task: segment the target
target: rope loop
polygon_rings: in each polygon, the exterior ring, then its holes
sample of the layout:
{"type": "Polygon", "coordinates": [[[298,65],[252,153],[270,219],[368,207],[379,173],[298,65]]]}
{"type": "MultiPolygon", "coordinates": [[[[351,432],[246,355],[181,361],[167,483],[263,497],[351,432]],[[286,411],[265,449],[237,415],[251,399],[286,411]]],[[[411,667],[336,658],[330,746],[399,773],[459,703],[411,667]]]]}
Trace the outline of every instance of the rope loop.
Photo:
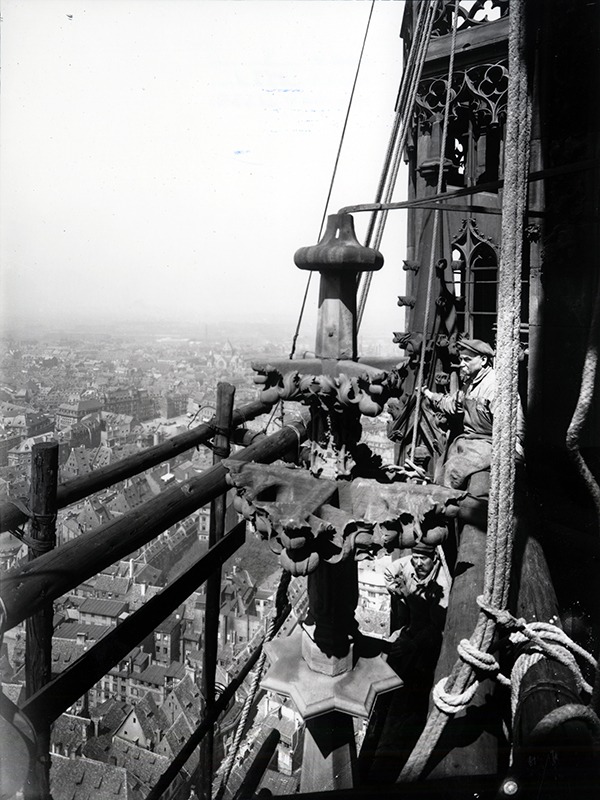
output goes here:
{"type": "Polygon", "coordinates": [[[461,693],[446,692],[445,686],[448,679],[447,677],[441,679],[434,687],[432,691],[432,699],[437,709],[449,716],[455,715],[457,713],[466,709],[473,698],[479,685],[479,681],[475,681],[471,686],[461,693]]]}
{"type": "MultiPolygon", "coordinates": [[[[563,630],[551,623],[536,621],[528,623],[523,618],[515,618],[509,611],[497,609],[484,601],[482,597],[478,597],[477,602],[484,612],[510,633],[510,641],[515,645],[528,645],[529,653],[540,653],[544,656],[558,661],[568,667],[572,672],[579,690],[591,694],[592,688],[586,680],[575,658],[576,654],[588,662],[593,669],[597,669],[597,660],[583,648],[571,639],[563,630]]],[[[513,669],[513,679],[517,680],[520,671],[513,669]]]]}
{"type": "Polygon", "coordinates": [[[526,629],[527,625],[527,621],[523,618],[516,618],[506,609],[501,610],[486,602],[483,596],[477,596],[476,602],[484,613],[507,631],[522,631],[526,629]]]}
{"type": "Polygon", "coordinates": [[[477,648],[467,639],[462,639],[457,648],[458,654],[464,662],[477,669],[483,672],[487,672],[498,680],[503,686],[511,686],[511,680],[501,673],[499,663],[491,653],[485,652],[477,648]]]}

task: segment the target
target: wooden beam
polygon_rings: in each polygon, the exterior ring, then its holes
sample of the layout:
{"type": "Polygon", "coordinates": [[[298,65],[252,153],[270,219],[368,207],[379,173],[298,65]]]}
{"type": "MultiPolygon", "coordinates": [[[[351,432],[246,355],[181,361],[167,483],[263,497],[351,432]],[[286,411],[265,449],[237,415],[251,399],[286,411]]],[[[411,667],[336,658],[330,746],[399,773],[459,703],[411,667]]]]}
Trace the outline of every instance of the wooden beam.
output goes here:
{"type": "MultiPolygon", "coordinates": [[[[3,576],[0,598],[4,604],[7,630],[21,622],[41,607],[44,602],[56,599],[104,568],[125,557],[229,488],[226,468],[218,463],[196,477],[164,492],[124,515],[70,541],[30,563],[10,571],[3,576]]],[[[250,446],[231,458],[270,464],[306,438],[306,422],[301,420],[292,422],[274,434],[250,446]]]]}
{"type": "MultiPolygon", "coordinates": [[[[577,781],[590,775],[598,776],[599,768],[594,732],[583,718],[565,716],[564,721],[554,725],[541,737],[536,733],[545,719],[565,705],[587,708],[580,698],[574,675],[569,667],[557,660],[545,657],[529,666],[521,680],[513,725],[513,771],[518,780],[523,780],[535,795],[542,796],[549,787],[543,781],[559,778],[573,786],[578,785],[577,781]],[[552,764],[551,774],[546,775],[548,762],[552,764]]],[[[514,561],[516,576],[516,602],[515,615],[529,621],[553,622],[561,628],[558,604],[547,563],[540,543],[521,529],[517,542],[518,548],[514,561]]]]}
{"type": "Polygon", "coordinates": [[[114,666],[153,631],[157,625],[177,609],[209,576],[242,545],[245,539],[245,521],[237,524],[221,541],[193,563],[184,573],[103,637],[69,667],[25,702],[21,709],[38,729],[40,724],[48,724],[52,722],[87,691],[114,666]]]}

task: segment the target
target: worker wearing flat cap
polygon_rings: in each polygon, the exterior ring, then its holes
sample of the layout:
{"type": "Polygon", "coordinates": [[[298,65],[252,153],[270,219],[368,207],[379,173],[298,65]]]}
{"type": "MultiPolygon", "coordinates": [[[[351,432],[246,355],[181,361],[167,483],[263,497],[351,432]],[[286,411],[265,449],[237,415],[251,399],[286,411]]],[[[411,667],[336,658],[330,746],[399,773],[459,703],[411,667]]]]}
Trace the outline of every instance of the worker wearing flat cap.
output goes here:
{"type": "Polygon", "coordinates": [[[438,554],[436,546],[420,541],[413,546],[411,554],[393,561],[383,575],[391,598],[391,614],[392,642],[388,662],[405,681],[413,682],[424,678],[425,673],[433,673],[441,644],[450,588],[450,577],[438,554]]]}
{"type": "MultiPolygon", "coordinates": [[[[435,393],[424,387],[422,392],[432,406],[451,420],[458,432],[454,439],[449,444],[445,461],[440,465],[441,473],[436,474],[436,481],[453,488],[464,488],[468,479],[473,473],[489,469],[491,461],[491,448],[492,430],[496,397],[496,378],[492,363],[494,354],[493,348],[486,342],[478,339],[463,339],[458,342],[461,370],[464,378],[463,389],[451,394],[435,393]]],[[[522,411],[519,405],[517,429],[517,459],[523,459],[524,422],[522,411]]]]}

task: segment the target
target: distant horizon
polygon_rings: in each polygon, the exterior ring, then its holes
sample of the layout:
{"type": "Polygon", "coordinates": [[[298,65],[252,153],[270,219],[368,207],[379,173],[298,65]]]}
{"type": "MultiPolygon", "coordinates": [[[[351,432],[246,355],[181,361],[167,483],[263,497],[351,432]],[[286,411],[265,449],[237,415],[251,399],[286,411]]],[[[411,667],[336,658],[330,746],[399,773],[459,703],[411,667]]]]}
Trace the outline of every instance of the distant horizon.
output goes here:
{"type": "MultiPolygon", "coordinates": [[[[93,327],[132,325],[221,324],[222,317],[248,325],[257,320],[286,326],[292,341],[308,277],[294,266],[294,251],[318,241],[322,217],[346,206],[374,201],[392,127],[402,64],[402,2],[344,3],[334,0],[217,0],[4,0],[2,30],[2,98],[0,214],[0,332],[32,328],[40,323],[93,327]],[[350,109],[349,103],[368,21],[369,31],[350,109]]],[[[406,213],[390,214],[381,248],[386,264],[374,277],[364,315],[364,334],[401,327],[396,299],[405,290],[406,213]]],[[[315,326],[318,280],[312,279],[302,331],[309,337],[315,326]]],[[[364,243],[370,214],[354,214],[357,239],[364,243]]],[[[402,163],[395,200],[407,194],[406,166],[402,163]]]]}
{"type": "MultiPolygon", "coordinates": [[[[280,344],[291,346],[295,326],[283,319],[249,320],[228,319],[214,320],[147,320],[122,318],[109,321],[82,320],[38,321],[30,320],[3,326],[0,332],[0,340],[25,340],[50,339],[58,337],[94,336],[108,339],[135,336],[157,339],[162,336],[199,341],[216,338],[234,338],[238,340],[246,334],[249,340],[269,338],[280,344]]],[[[377,329],[370,325],[358,333],[359,347],[361,341],[383,340],[389,342],[391,350],[397,347],[392,344],[393,330],[382,327],[377,329]]],[[[302,326],[297,341],[311,347],[316,334],[316,323],[312,326],[302,326]]]]}

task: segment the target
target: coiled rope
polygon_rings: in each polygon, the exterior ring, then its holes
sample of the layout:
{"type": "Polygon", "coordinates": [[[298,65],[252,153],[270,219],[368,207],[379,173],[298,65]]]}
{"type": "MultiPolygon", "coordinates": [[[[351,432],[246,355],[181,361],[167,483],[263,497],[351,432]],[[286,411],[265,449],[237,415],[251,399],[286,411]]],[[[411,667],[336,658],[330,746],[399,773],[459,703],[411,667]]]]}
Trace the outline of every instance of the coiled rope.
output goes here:
{"type": "MultiPolygon", "coordinates": [[[[524,219],[526,206],[531,116],[525,57],[525,0],[511,0],[508,47],[509,69],[507,128],[505,147],[505,187],[502,212],[502,248],[499,272],[498,301],[498,329],[496,365],[498,410],[493,428],[491,475],[483,598],[486,604],[503,610],[507,607],[514,521],[514,460],[518,396],[517,379],[520,315],[521,265],[524,219]]],[[[400,775],[399,781],[417,780],[422,773],[451,713],[436,705],[428,718],[424,730],[400,775]]],[[[473,666],[459,659],[442,686],[449,695],[457,695],[465,702],[469,701],[476,678],[473,666]]],[[[494,635],[496,622],[481,611],[470,642],[474,649],[487,654],[494,635]]]]}

